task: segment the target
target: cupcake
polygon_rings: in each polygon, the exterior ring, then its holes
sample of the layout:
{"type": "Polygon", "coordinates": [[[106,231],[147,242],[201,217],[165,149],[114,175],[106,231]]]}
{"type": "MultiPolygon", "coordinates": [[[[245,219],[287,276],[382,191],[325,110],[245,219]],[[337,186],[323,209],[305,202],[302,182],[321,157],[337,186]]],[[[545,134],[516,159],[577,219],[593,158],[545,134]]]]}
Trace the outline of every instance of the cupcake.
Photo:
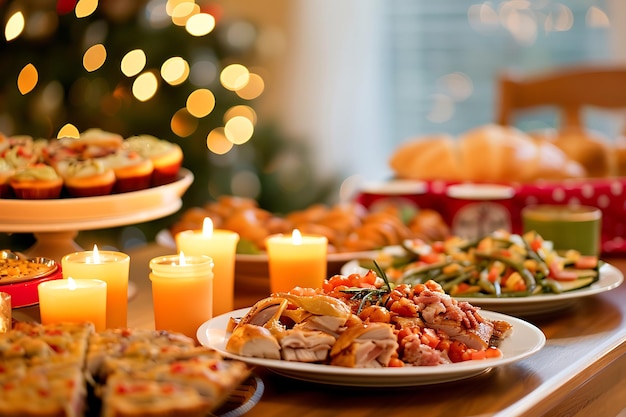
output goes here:
{"type": "Polygon", "coordinates": [[[35,141],[29,136],[14,136],[9,138],[2,146],[4,150],[0,153],[0,157],[4,158],[7,162],[16,169],[21,169],[40,162],[40,156],[35,145],[35,141]]]}
{"type": "Polygon", "coordinates": [[[105,168],[109,168],[113,170],[115,177],[115,183],[113,189],[113,193],[119,193],[142,190],[150,187],[151,179],[154,168],[151,160],[143,157],[136,152],[128,150],[120,150],[114,154],[98,159],[103,163],[105,168]]]}
{"type": "Polygon", "coordinates": [[[18,169],[14,175],[9,178],[9,184],[13,192],[17,198],[26,199],[49,199],[58,198],[62,192],[63,180],[51,166],[43,164],[37,164],[32,166],[18,169]]]}
{"type": "Polygon", "coordinates": [[[81,160],[73,159],[58,162],[56,169],[63,179],[65,188],[68,194],[73,197],[85,197],[105,195],[111,194],[116,180],[113,169],[105,167],[102,161],[94,159],[81,160]]]}
{"type": "Polygon", "coordinates": [[[145,158],[152,161],[154,168],[151,180],[151,185],[156,186],[170,183],[176,180],[183,160],[183,153],[181,148],[177,144],[148,135],[141,135],[128,138],[125,142],[125,147],[130,150],[135,151],[145,158]]]}
{"type": "Polygon", "coordinates": [[[78,139],[74,139],[74,145],[80,147],[82,155],[81,156],[86,159],[103,157],[114,153],[121,149],[123,142],[123,137],[118,134],[101,130],[103,129],[92,128],[81,133],[78,139]]]}

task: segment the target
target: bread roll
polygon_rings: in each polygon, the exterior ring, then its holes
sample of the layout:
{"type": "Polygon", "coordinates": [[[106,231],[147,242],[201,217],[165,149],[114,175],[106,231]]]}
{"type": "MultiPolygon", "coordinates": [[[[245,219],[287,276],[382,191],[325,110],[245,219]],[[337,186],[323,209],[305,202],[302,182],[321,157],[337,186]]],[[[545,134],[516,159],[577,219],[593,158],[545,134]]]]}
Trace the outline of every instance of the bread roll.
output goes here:
{"type": "Polygon", "coordinates": [[[393,154],[389,162],[390,166],[396,174],[397,178],[427,180],[433,180],[437,179],[451,181],[461,180],[463,176],[459,162],[458,150],[456,146],[455,140],[452,136],[441,134],[431,136],[416,138],[402,144],[393,154]]]}
{"type": "Polygon", "coordinates": [[[600,134],[587,129],[575,127],[563,128],[565,129],[544,131],[544,137],[560,149],[572,160],[580,164],[585,170],[588,177],[597,178],[610,176],[614,174],[614,170],[611,155],[611,147],[607,139],[600,134]]]}
{"type": "Polygon", "coordinates": [[[415,139],[399,147],[390,160],[390,165],[398,178],[425,180],[439,179],[449,181],[506,182],[530,182],[540,179],[554,179],[577,178],[585,176],[585,170],[581,165],[567,157],[563,151],[549,141],[534,139],[517,128],[489,124],[473,129],[461,135],[455,140],[445,135],[415,139]]]}

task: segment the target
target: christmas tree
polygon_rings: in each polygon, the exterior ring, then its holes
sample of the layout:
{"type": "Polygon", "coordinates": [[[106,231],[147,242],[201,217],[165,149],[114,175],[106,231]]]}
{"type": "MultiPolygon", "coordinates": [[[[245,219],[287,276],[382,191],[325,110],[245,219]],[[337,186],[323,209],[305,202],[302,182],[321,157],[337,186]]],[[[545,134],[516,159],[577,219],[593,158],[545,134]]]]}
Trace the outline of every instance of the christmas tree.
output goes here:
{"type": "MultiPolygon", "coordinates": [[[[51,138],[80,132],[95,127],[127,137],[138,134],[148,134],[177,143],[184,149],[184,165],[194,173],[195,180],[183,199],[183,207],[199,206],[222,194],[234,194],[233,185],[237,177],[248,183],[248,192],[270,211],[290,211],[324,199],[326,188],[313,185],[313,175],[302,144],[285,140],[270,121],[258,121],[253,104],[262,93],[264,86],[262,77],[250,70],[255,62],[255,45],[258,33],[254,23],[224,16],[221,9],[216,3],[185,0],[115,1],[80,0],[30,1],[0,1],[5,38],[0,48],[0,131],[8,135],[28,135],[39,138],[51,138]],[[289,168],[276,167],[284,153],[295,155],[297,162],[289,168]],[[284,182],[284,177],[299,178],[298,188],[284,182]]],[[[147,225],[151,232],[168,224],[169,218],[147,225]]]]}

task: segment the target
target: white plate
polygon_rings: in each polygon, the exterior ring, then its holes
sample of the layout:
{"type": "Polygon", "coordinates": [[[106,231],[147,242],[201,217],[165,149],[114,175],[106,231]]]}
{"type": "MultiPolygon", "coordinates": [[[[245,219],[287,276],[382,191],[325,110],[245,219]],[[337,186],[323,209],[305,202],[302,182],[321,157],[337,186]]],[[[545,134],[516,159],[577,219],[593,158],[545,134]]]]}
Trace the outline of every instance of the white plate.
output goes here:
{"type": "Polygon", "coordinates": [[[192,173],[186,169],[182,168],[179,173],[178,179],[171,183],[138,191],[100,196],[77,198],[70,198],[39,200],[0,199],[0,229],[7,232],[43,232],[63,230],[82,230],[92,228],[98,228],[128,224],[156,219],[177,211],[182,206],[181,197],[191,184],[194,178],[192,173]]]}
{"type": "Polygon", "coordinates": [[[482,311],[481,314],[490,319],[505,320],[512,325],[512,334],[503,341],[500,347],[503,354],[501,358],[471,361],[434,366],[426,366],[395,368],[347,368],[335,366],[243,357],[227,352],[225,346],[230,334],[225,330],[230,317],[241,317],[250,309],[246,308],[221,315],[202,324],[197,331],[197,338],[202,345],[213,348],[225,356],[243,361],[255,366],[263,366],[279,374],[296,379],[327,384],[348,386],[391,387],[426,385],[464,379],[484,373],[495,367],[511,364],[538,352],[545,344],[546,339],[541,330],[527,322],[520,319],[489,311],[482,311]]]}
{"type": "Polygon", "coordinates": [[[556,311],[564,309],[574,304],[584,297],[609,291],[616,288],[623,283],[624,277],[620,270],[609,264],[604,264],[600,269],[600,277],[596,282],[587,287],[577,290],[570,291],[559,294],[543,294],[525,297],[497,298],[472,298],[454,297],[460,301],[467,301],[474,305],[491,310],[513,315],[522,316],[532,316],[556,311]]]}
{"type": "MultiPolygon", "coordinates": [[[[620,270],[606,262],[600,269],[600,278],[588,287],[559,294],[544,294],[522,297],[499,298],[459,297],[453,297],[460,301],[467,301],[474,305],[489,310],[516,316],[533,316],[558,311],[569,307],[584,297],[609,291],[616,288],[623,283],[624,277],[620,270]]],[[[344,275],[358,272],[362,273],[368,271],[359,266],[357,259],[345,264],[340,271],[344,275]]]]}

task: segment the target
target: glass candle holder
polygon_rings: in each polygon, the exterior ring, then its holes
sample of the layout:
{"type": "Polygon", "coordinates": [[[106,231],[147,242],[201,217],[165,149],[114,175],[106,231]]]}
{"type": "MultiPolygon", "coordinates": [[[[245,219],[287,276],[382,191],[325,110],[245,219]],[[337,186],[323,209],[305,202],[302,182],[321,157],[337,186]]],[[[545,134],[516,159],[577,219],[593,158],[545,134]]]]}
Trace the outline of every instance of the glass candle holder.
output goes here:
{"type": "Polygon", "coordinates": [[[295,230],[293,235],[277,235],[269,236],[266,240],[270,280],[271,293],[286,292],[297,286],[305,288],[320,288],[327,277],[327,254],[328,242],[326,236],[310,235],[298,235],[295,230]]]}
{"type": "Polygon", "coordinates": [[[197,256],[203,255],[208,256],[213,259],[214,264],[213,269],[213,315],[217,316],[234,310],[235,259],[237,244],[239,240],[239,235],[234,231],[216,229],[210,232],[189,230],[178,233],[175,238],[178,252],[182,252],[186,256],[190,255],[197,256]]]}
{"type": "Polygon", "coordinates": [[[107,328],[127,328],[128,283],[129,279],[130,256],[124,253],[113,251],[94,251],[77,252],[66,255],[61,259],[62,272],[65,279],[71,277],[75,279],[99,279],[107,282],[107,328]]]}
{"type": "Polygon", "coordinates": [[[150,276],[152,291],[155,325],[155,329],[179,332],[196,339],[197,328],[206,321],[212,318],[213,282],[213,260],[207,256],[187,256],[181,255],[169,255],[153,258],[149,264],[151,271],[150,276]]]}
{"type": "Polygon", "coordinates": [[[95,279],[76,279],[68,278],[43,282],[38,285],[39,305],[42,324],[47,324],[68,322],[75,323],[89,322],[93,323],[97,332],[106,329],[106,308],[107,286],[106,281],[95,279]]]}

